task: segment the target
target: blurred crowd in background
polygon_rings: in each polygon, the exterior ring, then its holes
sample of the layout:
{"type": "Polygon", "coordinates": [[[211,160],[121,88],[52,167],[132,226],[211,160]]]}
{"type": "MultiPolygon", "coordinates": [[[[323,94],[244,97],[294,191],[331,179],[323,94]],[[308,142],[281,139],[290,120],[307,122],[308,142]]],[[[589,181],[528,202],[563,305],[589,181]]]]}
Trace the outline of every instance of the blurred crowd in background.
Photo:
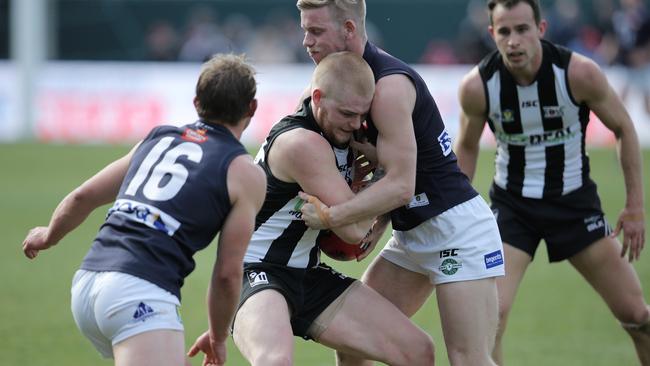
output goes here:
{"type": "MultiPolygon", "coordinates": [[[[191,8],[184,27],[178,27],[164,19],[154,20],[147,28],[145,39],[147,60],[162,61],[201,61],[213,53],[233,51],[246,53],[251,59],[259,63],[283,63],[310,62],[301,43],[302,37],[296,15],[277,10],[267,15],[263,22],[254,22],[245,14],[237,13],[221,15],[212,7],[205,4],[191,8]]],[[[568,47],[593,59],[601,65],[621,64],[630,67],[637,67],[650,61],[650,8],[645,0],[592,0],[590,10],[576,0],[556,0],[543,8],[543,15],[549,23],[546,39],[568,47]]],[[[416,63],[431,64],[474,64],[490,51],[494,49],[494,45],[487,32],[488,22],[485,0],[471,0],[467,2],[466,15],[459,24],[454,37],[431,38],[416,63]]],[[[369,39],[377,44],[384,45],[382,29],[374,24],[369,14],[369,39]]],[[[425,23],[418,26],[425,29],[425,23]]]]}
{"type": "MultiPolygon", "coordinates": [[[[185,25],[179,27],[164,19],[158,19],[150,23],[145,34],[146,59],[156,61],[200,61],[217,52],[232,51],[246,53],[255,63],[298,63],[310,61],[301,43],[302,37],[296,12],[275,10],[266,15],[262,21],[254,21],[244,13],[219,14],[214,7],[204,4],[191,8],[185,25]]],[[[603,66],[624,66],[628,71],[629,87],[638,87],[645,95],[646,110],[650,111],[650,7],[647,0],[595,0],[586,2],[575,0],[541,1],[543,8],[542,14],[549,24],[545,39],[568,47],[591,58],[603,66]]],[[[475,64],[490,51],[494,49],[494,44],[487,31],[489,21],[486,11],[486,0],[470,0],[465,2],[466,7],[464,16],[453,32],[437,36],[434,29],[419,55],[410,61],[415,63],[444,65],[459,64],[475,64]]],[[[394,53],[390,44],[385,44],[384,28],[373,22],[373,3],[369,0],[368,28],[370,40],[394,53]]],[[[419,24],[407,32],[420,32],[428,28],[428,24],[419,24]]],[[[624,98],[628,87],[621,91],[624,98]]]]}
{"type": "MultiPolygon", "coordinates": [[[[128,61],[199,62],[218,52],[244,53],[255,63],[311,63],[303,47],[299,16],[292,0],[48,0],[49,11],[48,58],[63,60],[107,60],[128,61]]],[[[368,35],[370,40],[410,63],[443,65],[458,64],[474,64],[495,47],[487,31],[486,0],[368,0],[368,35]]],[[[546,39],[568,47],[593,59],[603,66],[624,66],[629,72],[629,84],[650,93],[650,0],[541,0],[543,16],[549,23],[546,39]]],[[[0,0],[0,59],[9,57],[10,29],[8,23],[11,1],[0,0]]],[[[646,106],[650,112],[650,95],[646,106]]]]}

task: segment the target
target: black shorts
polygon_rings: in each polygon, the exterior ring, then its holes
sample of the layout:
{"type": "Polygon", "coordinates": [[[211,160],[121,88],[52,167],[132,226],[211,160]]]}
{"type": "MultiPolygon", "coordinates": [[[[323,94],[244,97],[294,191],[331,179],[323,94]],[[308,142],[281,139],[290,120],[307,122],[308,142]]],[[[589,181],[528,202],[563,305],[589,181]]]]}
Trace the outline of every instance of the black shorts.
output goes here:
{"type": "Polygon", "coordinates": [[[269,289],[277,290],[286,298],[291,314],[291,324],[294,336],[299,336],[305,339],[311,339],[307,332],[314,320],[356,280],[340,273],[323,263],[309,269],[301,269],[266,263],[245,263],[242,290],[240,298],[239,307],[252,295],[262,290],[269,289]]]}
{"type": "Polygon", "coordinates": [[[490,191],[491,206],[496,218],[503,242],[522,250],[533,257],[541,239],[546,241],[549,260],[553,262],[560,261],[571,257],[598,240],[610,234],[612,230],[603,214],[595,183],[591,183],[561,197],[538,199],[527,198],[514,195],[493,184],[490,191]]]}

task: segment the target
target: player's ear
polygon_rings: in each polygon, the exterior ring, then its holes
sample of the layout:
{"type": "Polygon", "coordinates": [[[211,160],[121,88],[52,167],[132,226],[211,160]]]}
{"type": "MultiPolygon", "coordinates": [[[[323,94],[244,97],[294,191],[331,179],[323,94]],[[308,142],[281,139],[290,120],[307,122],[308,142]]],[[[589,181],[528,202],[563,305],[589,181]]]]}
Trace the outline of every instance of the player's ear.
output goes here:
{"type": "Polygon", "coordinates": [[[542,19],[539,24],[538,26],[538,30],[540,35],[540,38],[543,38],[545,34],[547,28],[547,24],[546,20],[542,19]]]}
{"type": "Polygon", "coordinates": [[[348,39],[352,37],[356,31],[356,24],[353,20],[349,19],[345,21],[344,26],[345,34],[345,38],[348,39]]]}
{"type": "Polygon", "coordinates": [[[257,99],[254,98],[249,104],[249,110],[246,116],[247,117],[253,117],[256,111],[258,106],[258,102],[257,99]]]}
{"type": "Polygon", "coordinates": [[[316,106],[319,106],[322,98],[323,96],[323,94],[321,90],[317,88],[314,88],[312,91],[312,100],[316,106]]]}
{"type": "Polygon", "coordinates": [[[488,26],[488,31],[492,39],[494,40],[494,31],[495,31],[493,26],[491,25],[488,26]]]}

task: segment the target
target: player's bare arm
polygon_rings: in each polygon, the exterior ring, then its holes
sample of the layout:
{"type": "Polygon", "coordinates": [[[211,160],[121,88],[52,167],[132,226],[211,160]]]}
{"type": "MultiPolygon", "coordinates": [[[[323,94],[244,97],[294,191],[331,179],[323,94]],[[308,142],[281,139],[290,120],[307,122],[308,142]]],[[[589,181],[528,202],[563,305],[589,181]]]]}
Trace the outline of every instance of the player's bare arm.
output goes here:
{"type": "Polygon", "coordinates": [[[40,250],[47,249],[56,244],[67,234],[79,226],[93,210],[114,200],[125,176],[132,156],[138,145],[136,145],[127,155],[111,163],[66,196],[59,204],[55,210],[47,227],[36,227],[31,229],[23,243],[23,251],[26,256],[31,259],[35,258],[40,250]]]}
{"type": "Polygon", "coordinates": [[[462,172],[472,180],[476,170],[476,164],[479,152],[479,141],[485,126],[487,109],[485,93],[479,72],[478,67],[475,67],[462,79],[459,91],[459,99],[461,107],[460,123],[460,127],[456,145],[454,150],[457,156],[459,166],[462,172]]]}
{"type": "MultiPolygon", "coordinates": [[[[275,140],[268,157],[268,163],[274,176],[284,181],[298,183],[306,193],[317,197],[323,204],[330,206],[346,202],[356,197],[338,170],[331,146],[323,137],[314,132],[303,129],[296,129],[282,134],[275,140]]],[[[371,226],[373,217],[343,225],[332,226],[332,231],[343,240],[350,243],[357,243],[364,238],[371,226]]]]}
{"type": "Polygon", "coordinates": [[[208,289],[208,315],[210,326],[208,341],[210,347],[202,349],[206,355],[206,360],[210,360],[217,364],[224,364],[226,360],[226,341],[229,335],[229,328],[235,314],[241,290],[241,279],[243,275],[242,261],[255,226],[254,218],[259,211],[264,201],[266,189],[266,178],[262,169],[255,164],[249,155],[240,155],[232,161],[228,169],[227,184],[232,208],[222,227],[219,238],[216,261],[213,269],[211,283],[208,289]]]}
{"type": "Polygon", "coordinates": [[[417,149],[412,120],[412,114],[416,99],[416,93],[415,88],[409,78],[399,73],[381,78],[377,83],[370,113],[373,121],[379,131],[377,141],[377,156],[378,164],[385,170],[385,176],[374,184],[358,194],[354,199],[341,204],[330,207],[329,215],[331,225],[336,226],[360,220],[378,216],[408,203],[413,196],[415,188],[416,160],[417,149]]]}
{"type": "Polygon", "coordinates": [[[641,157],[638,139],[633,123],[623,104],[596,63],[585,57],[574,53],[569,64],[569,83],[571,91],[578,102],[585,102],[607,128],[611,130],[616,136],[618,153],[624,176],[626,192],[626,200],[625,207],[619,217],[614,235],[617,235],[622,230],[624,234],[622,256],[627,252],[629,261],[638,260],[645,241],[645,220],[641,157]]]}

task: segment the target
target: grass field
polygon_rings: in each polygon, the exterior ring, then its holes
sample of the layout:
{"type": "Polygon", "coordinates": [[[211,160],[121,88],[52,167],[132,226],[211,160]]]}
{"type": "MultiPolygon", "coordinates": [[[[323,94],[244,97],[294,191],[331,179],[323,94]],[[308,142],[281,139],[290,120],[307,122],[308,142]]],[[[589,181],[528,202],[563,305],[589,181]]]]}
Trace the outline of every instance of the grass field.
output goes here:
{"type": "MultiPolygon", "coordinates": [[[[71,279],[106,213],[106,208],[99,209],[78,229],[62,241],[58,247],[43,253],[34,261],[27,260],[20,249],[22,241],[29,228],[36,225],[46,225],[51,213],[60,199],[82,181],[129,150],[124,146],[69,146],[26,144],[0,144],[0,169],[3,173],[0,182],[0,219],[4,239],[0,248],[0,269],[2,276],[0,294],[0,365],[108,365],[77,330],[69,309],[69,291],[71,279]]],[[[512,313],[506,338],[505,354],[509,365],[590,365],[632,365],[636,363],[632,344],[600,299],[567,263],[548,265],[545,248],[541,248],[525,279],[512,313]]],[[[205,329],[206,323],[204,296],[215,251],[214,244],[197,256],[197,269],[188,279],[183,290],[182,316],[186,327],[186,339],[189,344],[205,329]]],[[[624,191],[622,176],[613,150],[592,151],[592,175],[598,184],[604,208],[612,222],[624,203],[624,191]]],[[[413,319],[432,335],[436,344],[438,365],[448,365],[435,300],[434,296],[413,319]]],[[[317,344],[296,339],[295,365],[334,365],[332,352],[317,344]]],[[[475,186],[485,195],[491,179],[493,151],[483,151],[475,186]]],[[[634,264],[645,286],[646,299],[650,300],[650,254],[647,249],[640,263],[634,264]]],[[[367,263],[333,263],[341,271],[358,277],[367,263]]],[[[231,343],[228,365],[246,365],[246,363],[231,343]]],[[[644,182],[647,195],[650,175],[646,168],[644,182]]],[[[643,160],[650,161],[650,151],[645,151],[643,160]]],[[[192,365],[200,365],[198,358],[192,365]]],[[[650,211],[646,200],[646,213],[650,211]]]]}

